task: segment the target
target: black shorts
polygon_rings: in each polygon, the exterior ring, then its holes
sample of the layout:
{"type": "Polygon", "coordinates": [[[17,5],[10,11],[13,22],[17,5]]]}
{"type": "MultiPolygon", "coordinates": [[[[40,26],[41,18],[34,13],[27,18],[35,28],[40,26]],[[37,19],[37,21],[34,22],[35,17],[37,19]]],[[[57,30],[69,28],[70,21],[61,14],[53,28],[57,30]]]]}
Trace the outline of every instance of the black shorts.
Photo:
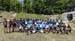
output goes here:
{"type": "Polygon", "coordinates": [[[13,24],[13,27],[16,27],[16,24],[13,24]]]}
{"type": "Polygon", "coordinates": [[[4,28],[7,28],[7,25],[4,25],[4,28]]]}

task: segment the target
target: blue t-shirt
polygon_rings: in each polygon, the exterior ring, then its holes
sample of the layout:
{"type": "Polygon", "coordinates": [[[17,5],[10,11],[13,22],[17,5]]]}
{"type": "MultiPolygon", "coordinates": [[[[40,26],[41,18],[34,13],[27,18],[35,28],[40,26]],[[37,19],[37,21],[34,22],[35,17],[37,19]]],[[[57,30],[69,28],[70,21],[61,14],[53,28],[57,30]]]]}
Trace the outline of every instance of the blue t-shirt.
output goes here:
{"type": "Polygon", "coordinates": [[[33,26],[33,22],[32,21],[28,21],[27,24],[28,28],[29,27],[33,26]]]}
{"type": "Polygon", "coordinates": [[[4,21],[3,23],[4,27],[7,27],[7,21],[4,21]]]}
{"type": "Polygon", "coordinates": [[[47,24],[48,25],[51,27],[53,26],[53,22],[52,21],[48,21],[47,24]]]}
{"type": "Polygon", "coordinates": [[[61,22],[59,22],[59,27],[61,27],[65,26],[65,23],[61,22]]]}
{"type": "Polygon", "coordinates": [[[24,23],[23,25],[24,22],[21,20],[20,19],[20,24],[23,28],[24,27],[24,23]]]}
{"type": "Polygon", "coordinates": [[[41,28],[45,28],[47,24],[47,22],[42,22],[41,27],[41,28]]]}
{"type": "Polygon", "coordinates": [[[36,21],[38,22],[35,22],[36,27],[40,28],[40,25],[43,23],[40,21],[36,21]]]}

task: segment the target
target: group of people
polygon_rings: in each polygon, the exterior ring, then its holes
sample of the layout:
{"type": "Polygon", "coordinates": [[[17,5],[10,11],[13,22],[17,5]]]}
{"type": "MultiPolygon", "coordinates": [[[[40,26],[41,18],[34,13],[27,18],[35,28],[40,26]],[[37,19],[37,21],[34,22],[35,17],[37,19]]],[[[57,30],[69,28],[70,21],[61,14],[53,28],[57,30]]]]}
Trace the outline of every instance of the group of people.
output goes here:
{"type": "Polygon", "coordinates": [[[18,32],[26,32],[27,34],[32,33],[30,34],[37,33],[51,33],[49,32],[53,33],[57,33],[58,35],[58,33],[62,34],[66,34],[71,33],[71,28],[69,24],[66,25],[62,20],[54,19],[44,19],[46,20],[42,19],[31,19],[27,18],[25,19],[21,18],[19,19],[13,18],[15,19],[9,19],[11,20],[7,21],[6,17],[3,22],[4,28],[4,32],[11,32],[15,32],[16,27],[18,30],[18,32]],[[7,30],[8,30],[9,31],[7,31],[7,30]]]}

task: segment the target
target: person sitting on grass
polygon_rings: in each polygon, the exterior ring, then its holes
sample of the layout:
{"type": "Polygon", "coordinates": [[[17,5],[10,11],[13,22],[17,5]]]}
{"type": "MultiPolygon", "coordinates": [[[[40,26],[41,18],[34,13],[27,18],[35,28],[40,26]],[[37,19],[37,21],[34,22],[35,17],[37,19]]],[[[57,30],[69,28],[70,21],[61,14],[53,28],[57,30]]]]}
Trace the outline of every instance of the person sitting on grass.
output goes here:
{"type": "Polygon", "coordinates": [[[19,32],[22,32],[22,28],[23,28],[21,24],[19,26],[19,32]]]}
{"type": "Polygon", "coordinates": [[[40,26],[42,22],[42,21],[38,19],[35,23],[36,31],[36,32],[40,32],[40,26]]]}
{"type": "Polygon", "coordinates": [[[52,19],[49,19],[47,22],[47,26],[48,24],[50,29],[49,32],[53,32],[52,31],[53,24],[52,19]]]}
{"type": "Polygon", "coordinates": [[[7,30],[8,23],[6,18],[5,17],[3,23],[4,27],[4,31],[6,34],[7,30]]]}
{"type": "Polygon", "coordinates": [[[20,21],[21,23],[20,22],[22,29],[23,33],[25,30],[25,19],[23,19],[20,21]]]}
{"type": "Polygon", "coordinates": [[[56,21],[56,33],[58,34],[60,31],[59,26],[59,22],[57,18],[56,21]]]}
{"type": "Polygon", "coordinates": [[[70,25],[67,23],[66,22],[65,34],[67,34],[71,33],[71,29],[72,30],[70,25]]]}
{"type": "Polygon", "coordinates": [[[49,27],[49,23],[48,25],[47,20],[45,20],[42,22],[42,26],[44,30],[44,33],[48,32],[49,33],[50,28],[49,27]]]}
{"type": "Polygon", "coordinates": [[[23,19],[22,26],[23,24],[23,30],[25,33],[25,27],[27,26],[27,22],[26,19],[23,19]]]}
{"type": "Polygon", "coordinates": [[[26,30],[28,31],[25,31],[29,34],[30,33],[32,33],[33,22],[32,19],[29,19],[27,22],[26,30]]]}
{"type": "Polygon", "coordinates": [[[43,30],[44,27],[44,24],[42,23],[41,22],[39,32],[42,33],[44,32],[44,28],[43,30]]]}
{"type": "Polygon", "coordinates": [[[20,22],[19,27],[19,32],[23,32],[23,21],[21,17],[19,21],[20,22]]]}
{"type": "Polygon", "coordinates": [[[65,33],[65,29],[66,29],[65,23],[61,20],[60,19],[59,24],[60,34],[61,34],[65,33]]]}

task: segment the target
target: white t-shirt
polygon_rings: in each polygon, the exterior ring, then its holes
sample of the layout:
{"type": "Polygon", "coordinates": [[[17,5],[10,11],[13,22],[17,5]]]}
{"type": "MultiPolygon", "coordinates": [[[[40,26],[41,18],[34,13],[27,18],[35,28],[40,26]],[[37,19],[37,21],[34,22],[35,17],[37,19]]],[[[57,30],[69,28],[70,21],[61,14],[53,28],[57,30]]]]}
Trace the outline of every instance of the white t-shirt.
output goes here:
{"type": "Polygon", "coordinates": [[[19,29],[22,29],[22,26],[20,25],[19,29]]]}
{"type": "Polygon", "coordinates": [[[56,26],[59,25],[58,21],[57,23],[56,21],[56,26]]]}

